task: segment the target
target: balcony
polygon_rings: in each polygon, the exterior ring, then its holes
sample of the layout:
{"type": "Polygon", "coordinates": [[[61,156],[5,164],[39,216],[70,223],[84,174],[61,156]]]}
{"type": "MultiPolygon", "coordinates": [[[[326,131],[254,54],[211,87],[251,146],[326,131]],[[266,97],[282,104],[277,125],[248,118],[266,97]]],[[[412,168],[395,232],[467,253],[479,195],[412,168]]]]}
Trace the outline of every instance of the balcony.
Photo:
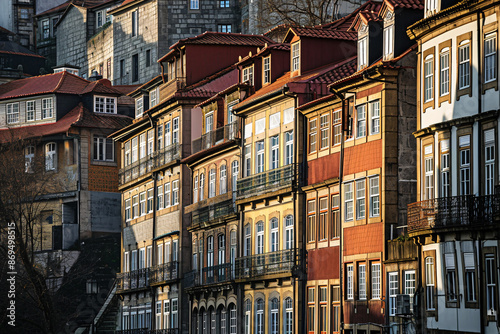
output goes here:
{"type": "Polygon", "coordinates": [[[192,216],[192,226],[198,226],[203,223],[210,225],[218,221],[227,216],[235,215],[237,211],[232,199],[231,199],[205,206],[193,211],[192,216]]]}
{"type": "Polygon", "coordinates": [[[290,164],[280,168],[274,169],[241,179],[237,181],[237,199],[247,198],[266,193],[270,193],[284,188],[291,187],[296,183],[297,176],[301,174],[298,171],[298,165],[290,164]]]}
{"type": "Polygon", "coordinates": [[[222,264],[210,267],[203,268],[202,272],[202,276],[200,284],[203,285],[222,283],[230,281],[234,279],[234,271],[231,263],[225,263],[227,264],[222,264]]]}
{"type": "Polygon", "coordinates": [[[154,330],[145,328],[141,329],[134,329],[118,330],[113,332],[116,334],[177,334],[179,333],[179,329],[158,329],[154,330]]]}
{"type": "Polygon", "coordinates": [[[168,99],[174,95],[177,91],[182,89],[185,88],[186,84],[186,79],[182,77],[178,77],[171,80],[159,86],[159,97],[161,102],[162,102],[168,99]]]}
{"type": "Polygon", "coordinates": [[[117,273],[117,292],[125,292],[135,290],[144,289],[149,286],[149,268],[143,268],[145,269],[140,269],[127,272],[117,273]]]}
{"type": "Polygon", "coordinates": [[[414,203],[408,205],[408,232],[413,233],[427,230],[444,229],[474,229],[486,227],[491,227],[495,225],[500,225],[500,195],[479,196],[475,196],[471,195],[437,198],[414,203]]]}
{"type": "Polygon", "coordinates": [[[235,273],[236,279],[253,279],[268,275],[285,274],[292,273],[292,269],[299,264],[300,260],[298,252],[294,249],[292,249],[279,251],[237,258],[236,260],[235,273]]]}
{"type": "Polygon", "coordinates": [[[119,170],[119,181],[120,185],[122,185],[132,181],[150,172],[155,169],[160,168],[165,165],[174,161],[180,159],[181,155],[180,144],[176,143],[166,147],[135,162],[119,170]]]}
{"type": "Polygon", "coordinates": [[[224,126],[211,131],[192,141],[192,147],[191,145],[192,154],[195,154],[199,152],[213,147],[220,144],[234,140],[238,138],[239,128],[239,122],[234,122],[224,126]]]}
{"type": "Polygon", "coordinates": [[[170,262],[161,264],[154,266],[149,269],[150,271],[149,278],[150,285],[156,285],[166,283],[166,282],[178,279],[178,262],[170,262]]]}

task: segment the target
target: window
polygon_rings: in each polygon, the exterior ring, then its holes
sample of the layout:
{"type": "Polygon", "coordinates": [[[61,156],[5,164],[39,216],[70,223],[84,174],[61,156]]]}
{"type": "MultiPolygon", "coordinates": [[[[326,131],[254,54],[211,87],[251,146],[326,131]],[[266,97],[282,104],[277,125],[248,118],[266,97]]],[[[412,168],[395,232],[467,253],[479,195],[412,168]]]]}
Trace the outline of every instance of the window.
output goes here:
{"type": "Polygon", "coordinates": [[[209,198],[215,197],[216,192],[215,188],[216,178],[216,173],[215,169],[211,169],[209,173],[209,198]]]}
{"type": "Polygon", "coordinates": [[[237,332],[237,313],[236,306],[233,304],[232,303],[229,307],[230,323],[230,334],[236,334],[237,332]]]}
{"type": "Polygon", "coordinates": [[[226,165],[222,165],[220,168],[219,190],[219,194],[223,194],[227,193],[227,169],[226,165]]]}
{"type": "Polygon", "coordinates": [[[366,288],[366,265],[361,263],[358,267],[358,296],[359,300],[365,300],[367,299],[366,288]]]}
{"type": "Polygon", "coordinates": [[[313,287],[309,287],[308,290],[308,294],[307,298],[308,308],[307,323],[308,323],[307,327],[308,333],[313,334],[315,333],[315,288],[313,287]]]}
{"type": "MultiPolygon", "coordinates": [[[[136,36],[138,35],[139,19],[139,12],[137,8],[136,10],[132,12],[132,37],[136,36]]],[[[136,81],[135,79],[134,81],[136,81]]]]}
{"type": "Polygon", "coordinates": [[[132,81],[135,82],[139,80],[139,63],[138,54],[136,54],[132,56],[132,81]]]}
{"type": "Polygon", "coordinates": [[[166,208],[171,206],[171,184],[172,183],[168,182],[164,184],[165,194],[164,201],[165,199],[164,206],[166,208]]]}
{"type": "Polygon", "coordinates": [[[377,100],[369,103],[370,121],[370,133],[371,135],[376,134],[380,132],[380,102],[381,101],[377,100]]]}
{"type": "Polygon", "coordinates": [[[53,117],[53,102],[52,98],[44,98],[46,99],[42,99],[42,119],[51,118],[53,117]]]}
{"type": "Polygon", "coordinates": [[[328,298],[327,291],[327,287],[325,286],[321,286],[323,287],[319,287],[319,305],[320,309],[319,314],[319,330],[320,334],[326,334],[327,332],[328,322],[329,322],[327,310],[327,296],[328,298]]]}
{"type": "Polygon", "coordinates": [[[138,151],[138,137],[134,137],[132,140],[132,163],[136,162],[139,158],[138,151]]]}
{"type": "Polygon", "coordinates": [[[324,197],[319,199],[320,212],[319,223],[319,241],[322,241],[327,240],[327,233],[328,211],[328,197],[324,197]]]}
{"type": "Polygon", "coordinates": [[[152,156],[152,155],[154,151],[154,130],[148,130],[147,135],[147,156],[152,156]]]}
{"type": "Polygon", "coordinates": [[[280,332],[279,327],[279,302],[277,298],[273,298],[270,303],[270,333],[273,334],[277,334],[280,332]]]}
{"type": "Polygon", "coordinates": [[[458,50],[459,61],[458,76],[458,89],[464,89],[470,87],[470,41],[464,41],[458,50]]]}
{"type": "Polygon", "coordinates": [[[163,325],[165,329],[167,329],[171,327],[170,318],[170,300],[164,300],[164,323],[163,325]]]}
{"type": "Polygon", "coordinates": [[[269,129],[273,129],[279,127],[280,123],[280,112],[278,112],[271,114],[269,117],[269,129]]]}
{"type": "Polygon", "coordinates": [[[443,96],[449,94],[449,63],[450,55],[449,48],[446,48],[441,51],[440,58],[440,96],[443,96]]]}
{"type": "Polygon", "coordinates": [[[348,264],[346,268],[347,268],[347,277],[346,292],[346,296],[348,300],[353,300],[354,298],[354,268],[352,264],[348,264]]]}
{"type": "Polygon", "coordinates": [[[321,135],[320,148],[321,149],[327,148],[329,145],[329,114],[325,114],[320,116],[320,131],[321,135]]]}
{"type": "Polygon", "coordinates": [[[497,69],[496,62],[497,62],[496,58],[496,47],[497,43],[496,38],[496,33],[491,33],[486,35],[484,41],[484,82],[487,83],[496,80],[496,73],[497,69]]]}
{"type": "Polygon", "coordinates": [[[114,143],[112,139],[101,136],[94,136],[93,157],[94,161],[114,161],[114,143]]]}
{"type": "MultiPolygon", "coordinates": [[[[145,54],[146,60],[146,67],[150,67],[151,65],[151,50],[149,49],[147,50],[146,51],[146,56],[145,54]]],[[[151,107],[153,106],[155,105],[151,105],[151,107]]]]}
{"type": "Polygon", "coordinates": [[[103,24],[103,11],[97,11],[96,14],[96,28],[100,28],[103,24]]]}
{"type": "Polygon", "coordinates": [[[263,254],[264,252],[264,223],[261,221],[259,221],[256,225],[256,251],[255,249],[256,254],[263,254]]]}
{"type": "Polygon", "coordinates": [[[245,316],[244,320],[245,322],[244,334],[250,334],[251,322],[251,301],[247,299],[244,304],[245,316]]]}
{"type": "Polygon", "coordinates": [[[316,143],[317,123],[317,119],[315,118],[309,120],[309,153],[312,153],[316,151],[316,143]]]}
{"type": "Polygon", "coordinates": [[[171,144],[171,122],[166,122],[165,125],[165,147],[169,147],[171,144]]]}
{"type": "Polygon", "coordinates": [[[264,301],[261,299],[257,299],[256,304],[256,313],[255,330],[255,334],[264,334],[264,301]]]}
{"type": "Polygon", "coordinates": [[[434,269],[434,258],[432,257],[426,257],[425,260],[426,289],[426,308],[428,311],[431,310],[435,310],[434,301],[434,274],[435,276],[434,269]]]}
{"type": "Polygon", "coordinates": [[[297,43],[292,44],[292,71],[296,71],[299,70],[300,66],[300,45],[297,41],[297,43]]]}
{"type": "Polygon", "coordinates": [[[271,152],[270,157],[270,169],[275,169],[279,167],[279,135],[275,135],[277,136],[272,136],[270,139],[271,152]]]}
{"type": "Polygon", "coordinates": [[[172,312],[171,327],[174,328],[178,328],[178,299],[176,298],[174,299],[172,299],[172,312]]]}
{"type": "Polygon", "coordinates": [[[294,248],[294,231],[293,227],[294,225],[293,216],[289,215],[287,215],[284,220],[285,224],[285,249],[289,250],[294,248]]]}
{"type": "Polygon", "coordinates": [[[26,120],[29,121],[34,121],[35,119],[35,101],[27,101],[26,104],[26,120]]]}
{"type": "Polygon", "coordinates": [[[283,120],[283,124],[287,124],[293,121],[294,119],[294,108],[292,107],[290,108],[288,108],[283,111],[283,116],[284,114],[283,120]]]}
{"type": "Polygon", "coordinates": [[[398,273],[396,272],[393,272],[389,273],[389,315],[391,316],[395,316],[396,314],[396,295],[397,295],[399,291],[398,282],[398,273]]]}
{"type": "Polygon", "coordinates": [[[42,23],[42,35],[43,39],[48,39],[50,36],[50,29],[49,20],[43,20],[42,23]]]}
{"type": "Polygon", "coordinates": [[[35,156],[35,147],[31,145],[25,148],[25,172],[28,173],[33,173],[34,169],[34,165],[35,161],[34,162],[35,156]]]}
{"type": "Polygon", "coordinates": [[[253,78],[253,66],[250,66],[243,69],[243,76],[242,80],[243,82],[247,82],[251,85],[255,84],[254,83],[253,78]]]}
{"type": "Polygon", "coordinates": [[[274,218],[270,220],[270,251],[273,252],[277,252],[279,249],[279,226],[278,219],[274,218]]]}
{"type": "Polygon", "coordinates": [[[284,327],[285,331],[284,334],[292,334],[293,332],[293,303],[292,299],[289,297],[285,299],[284,306],[285,310],[284,323],[284,327]]]}
{"type": "Polygon", "coordinates": [[[437,11],[437,0],[426,0],[426,16],[427,16],[431,15],[437,11]]]}
{"type": "Polygon", "coordinates": [[[139,197],[140,196],[136,195],[132,197],[132,217],[135,218],[139,217],[139,197]]]}
{"type": "Polygon", "coordinates": [[[140,202],[139,208],[140,212],[139,211],[139,216],[144,215],[146,212],[146,192],[141,192],[139,196],[140,202]]]}
{"type": "Polygon", "coordinates": [[[348,221],[353,219],[353,203],[353,183],[351,182],[349,183],[344,184],[344,189],[345,197],[344,202],[345,200],[345,220],[348,221]]]}
{"type": "Polygon", "coordinates": [[[434,198],[434,167],[432,145],[429,145],[424,148],[425,155],[424,159],[425,171],[424,198],[426,200],[434,198]]]}
{"type": "Polygon", "coordinates": [[[357,138],[361,137],[366,136],[366,105],[361,105],[356,108],[357,110],[357,138]]]}
{"type": "Polygon", "coordinates": [[[496,303],[496,276],[497,266],[495,262],[495,256],[492,254],[486,254],[485,259],[485,273],[486,293],[486,297],[487,315],[496,315],[497,306],[496,303]]]}
{"type": "MultiPolygon", "coordinates": [[[[177,117],[172,120],[173,125],[172,142],[174,144],[180,143],[179,142],[179,117],[177,117]]],[[[167,129],[166,131],[166,136],[167,134],[167,129]]]]}
{"type": "Polygon", "coordinates": [[[204,190],[205,176],[203,172],[200,176],[200,180],[199,191],[200,200],[201,202],[204,198],[204,190]]]}
{"type": "Polygon", "coordinates": [[[416,289],[416,275],[414,270],[410,270],[412,271],[405,271],[405,291],[404,293],[410,296],[410,311],[413,312],[413,302],[414,296],[416,289]]]}
{"type": "Polygon", "coordinates": [[[152,108],[158,104],[158,90],[156,89],[154,89],[149,92],[150,104],[150,108],[152,108]]]}
{"type": "Polygon", "coordinates": [[[484,191],[485,195],[491,195],[494,193],[495,175],[495,132],[493,128],[484,132],[484,156],[485,176],[484,191]]]}
{"type": "Polygon", "coordinates": [[[7,122],[8,124],[17,123],[19,122],[19,103],[10,103],[12,104],[7,104],[7,122]]]}
{"type": "Polygon", "coordinates": [[[239,162],[237,161],[233,161],[231,165],[232,173],[232,185],[231,183],[233,193],[237,191],[237,181],[239,173],[239,162]]]}
{"type": "Polygon", "coordinates": [[[314,242],[315,240],[316,226],[316,201],[314,200],[309,200],[307,203],[308,216],[307,235],[307,241],[310,242],[314,242]]]}
{"type": "Polygon", "coordinates": [[[157,210],[163,209],[164,205],[163,194],[163,186],[158,186],[157,189],[157,210]]]}
{"type": "MultiPolygon", "coordinates": [[[[162,305],[162,301],[158,301],[156,304],[156,324],[155,328],[161,328],[161,321],[162,305]]],[[[124,318],[124,322],[125,324],[125,320],[124,318]]]]}
{"type": "Polygon", "coordinates": [[[367,66],[368,61],[367,52],[367,37],[364,37],[358,41],[358,69],[361,69],[367,66]]]}
{"type": "Polygon", "coordinates": [[[441,142],[441,169],[440,173],[441,175],[440,179],[441,185],[441,197],[448,197],[450,194],[450,159],[449,146],[449,142],[450,141],[446,140],[441,142]]]}
{"type": "Polygon", "coordinates": [[[342,131],[341,116],[341,109],[337,109],[339,110],[334,110],[332,113],[333,136],[333,145],[335,145],[340,144],[342,131]]]}
{"type": "Polygon", "coordinates": [[[459,153],[460,155],[460,195],[470,195],[470,136],[468,135],[459,137],[459,141],[460,149],[459,153]]]}
{"type": "Polygon", "coordinates": [[[125,61],[126,60],[122,59],[120,61],[120,78],[123,78],[125,75],[125,61]]]}
{"type": "Polygon", "coordinates": [[[244,168],[245,168],[244,172],[244,176],[246,177],[251,175],[251,147],[250,145],[246,145],[244,149],[245,154],[244,159],[244,168]]]}
{"type": "Polygon", "coordinates": [[[336,194],[336,195],[331,196],[331,208],[332,210],[330,220],[330,234],[331,238],[336,238],[340,236],[340,195],[336,194]]]}
{"type": "Polygon", "coordinates": [[[430,56],[428,56],[424,63],[424,102],[427,102],[433,100],[433,87],[434,81],[433,77],[434,73],[434,60],[431,54],[430,56]]]}
{"type": "Polygon", "coordinates": [[[373,263],[371,266],[371,287],[372,299],[380,299],[381,297],[381,264],[379,263],[373,263]]]}
{"type": "Polygon", "coordinates": [[[220,0],[218,1],[219,3],[219,7],[222,8],[228,8],[229,6],[229,0],[220,0]]]}
{"type": "Polygon", "coordinates": [[[384,58],[386,59],[390,57],[394,52],[394,25],[390,25],[384,29],[384,58]]]}
{"type": "Polygon", "coordinates": [[[365,179],[356,181],[356,219],[360,219],[365,218],[365,179]]]}
{"type": "Polygon", "coordinates": [[[244,229],[245,233],[244,240],[244,247],[243,252],[244,250],[244,256],[248,256],[251,255],[251,229],[250,224],[246,224],[244,229]]]}
{"type": "Polygon", "coordinates": [[[257,142],[256,143],[256,157],[257,155],[256,164],[256,173],[260,173],[264,172],[264,141],[259,141],[257,142]]]}
{"type": "MultiPolygon", "coordinates": [[[[218,237],[218,264],[220,265],[225,263],[225,235],[223,234],[219,234],[218,237]]],[[[222,268],[221,271],[219,274],[220,276],[224,275],[224,271],[222,268]]]]}
{"type": "Polygon", "coordinates": [[[464,253],[463,256],[464,260],[465,276],[465,297],[467,302],[477,302],[476,287],[475,263],[474,257],[474,253],[464,253]]]}
{"type": "Polygon", "coordinates": [[[57,149],[56,143],[52,142],[45,145],[45,167],[46,171],[51,171],[56,170],[57,166],[57,158],[56,147],[57,149]]]}
{"type": "Polygon", "coordinates": [[[285,132],[285,165],[288,165],[293,163],[293,154],[294,156],[293,148],[293,131],[287,131],[289,132],[285,132]]]}
{"type": "Polygon", "coordinates": [[[28,9],[24,8],[21,8],[20,11],[20,19],[29,19],[29,13],[28,9]]]}
{"type": "Polygon", "coordinates": [[[263,74],[264,72],[263,79],[263,84],[270,83],[271,79],[270,62],[270,56],[263,58],[263,74]]]}
{"type": "Polygon", "coordinates": [[[369,182],[370,190],[369,188],[370,202],[370,217],[375,217],[379,216],[380,211],[379,192],[379,177],[377,176],[378,177],[373,177],[369,178],[369,182]]]}
{"type": "Polygon", "coordinates": [[[153,192],[154,192],[153,188],[147,190],[147,212],[149,213],[153,212],[153,192]]]}
{"type": "Polygon", "coordinates": [[[195,9],[195,10],[199,9],[199,0],[190,0],[190,9],[195,9]]]}
{"type": "Polygon", "coordinates": [[[227,33],[231,33],[231,24],[219,24],[218,27],[218,32],[227,33]]]}
{"type": "Polygon", "coordinates": [[[179,204],[179,180],[174,180],[176,181],[172,181],[172,205],[176,205],[179,204]]]}

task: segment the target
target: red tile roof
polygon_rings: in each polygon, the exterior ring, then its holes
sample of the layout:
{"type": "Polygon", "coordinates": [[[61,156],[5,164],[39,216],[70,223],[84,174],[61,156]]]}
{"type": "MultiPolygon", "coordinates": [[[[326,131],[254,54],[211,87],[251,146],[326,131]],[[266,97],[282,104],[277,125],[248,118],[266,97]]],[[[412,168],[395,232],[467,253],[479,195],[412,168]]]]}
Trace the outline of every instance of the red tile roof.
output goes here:
{"type": "Polygon", "coordinates": [[[41,137],[68,132],[71,127],[100,128],[101,129],[119,129],[124,127],[131,123],[132,119],[130,117],[122,115],[96,114],[89,111],[80,104],[59,120],[59,121],[52,123],[4,129],[0,129],[0,142],[3,143],[20,139],[41,137]]]}
{"type": "Polygon", "coordinates": [[[305,27],[291,27],[290,30],[294,32],[298,36],[302,37],[321,38],[337,39],[346,40],[357,40],[357,34],[353,32],[349,32],[335,29],[311,28],[305,27]]]}
{"type": "Polygon", "coordinates": [[[422,0],[385,0],[385,1],[393,10],[396,8],[402,8],[420,10],[424,10],[424,1],[422,0]]]}
{"type": "Polygon", "coordinates": [[[185,91],[180,91],[178,97],[201,98],[209,98],[223,90],[233,85],[238,82],[238,70],[234,66],[230,66],[232,67],[227,68],[213,76],[201,81],[201,82],[191,86],[187,87],[185,91]]]}
{"type": "Polygon", "coordinates": [[[366,7],[366,8],[359,10],[357,15],[354,19],[349,30],[352,31],[357,30],[360,24],[360,21],[362,21],[366,24],[367,24],[372,21],[378,21],[381,19],[378,15],[380,10],[382,6],[382,2],[372,2],[371,5],[366,7]]]}
{"type": "Polygon", "coordinates": [[[10,51],[0,50],[0,54],[9,54],[16,55],[27,56],[32,57],[45,59],[46,58],[42,56],[37,54],[32,53],[28,53],[18,52],[10,51]]]}
{"type": "Polygon", "coordinates": [[[122,94],[115,89],[106,86],[101,82],[90,82],[84,79],[74,75],[66,71],[56,73],[17,80],[0,85],[0,100],[15,98],[26,96],[45,94],[51,93],[74,94],[80,95],[91,92],[118,95],[122,94]]]}

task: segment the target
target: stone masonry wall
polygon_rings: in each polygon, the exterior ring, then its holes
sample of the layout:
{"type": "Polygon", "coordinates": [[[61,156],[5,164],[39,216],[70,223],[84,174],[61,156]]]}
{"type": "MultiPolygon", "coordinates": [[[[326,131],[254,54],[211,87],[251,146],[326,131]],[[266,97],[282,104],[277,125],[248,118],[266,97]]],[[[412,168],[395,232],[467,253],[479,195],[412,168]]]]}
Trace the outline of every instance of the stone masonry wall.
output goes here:
{"type": "Polygon", "coordinates": [[[99,31],[95,35],[91,37],[87,43],[87,55],[89,72],[90,74],[94,70],[100,71],[101,64],[103,71],[99,74],[112,82],[114,76],[113,65],[114,67],[113,32],[113,28],[111,24],[107,24],[99,31]]]}
{"type": "Polygon", "coordinates": [[[57,64],[68,64],[80,67],[80,75],[82,76],[88,73],[87,58],[87,32],[86,28],[87,14],[87,10],[81,7],[71,6],[65,17],[61,22],[57,29],[57,64]]]}

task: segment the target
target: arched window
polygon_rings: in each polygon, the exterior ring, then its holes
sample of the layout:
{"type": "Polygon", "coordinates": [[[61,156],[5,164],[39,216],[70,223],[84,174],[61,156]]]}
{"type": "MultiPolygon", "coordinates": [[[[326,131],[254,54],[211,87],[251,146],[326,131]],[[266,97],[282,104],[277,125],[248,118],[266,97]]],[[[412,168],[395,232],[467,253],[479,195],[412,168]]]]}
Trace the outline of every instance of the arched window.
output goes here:
{"type": "Polygon", "coordinates": [[[204,199],[204,191],[205,177],[204,173],[201,173],[200,177],[199,190],[200,194],[199,195],[200,202],[201,201],[204,199]]]}
{"type": "Polygon", "coordinates": [[[294,247],[294,225],[293,216],[288,214],[285,218],[284,222],[285,228],[285,249],[293,249],[294,247]]]}
{"type": "Polygon", "coordinates": [[[289,297],[285,299],[284,304],[285,311],[284,316],[284,334],[292,334],[293,332],[293,303],[292,299],[289,297]]]}
{"type": "Polygon", "coordinates": [[[274,218],[270,220],[270,251],[273,252],[277,252],[279,249],[279,232],[278,219],[274,218]]]}
{"type": "Polygon", "coordinates": [[[244,334],[250,334],[250,330],[251,326],[250,327],[251,317],[251,302],[248,298],[247,300],[245,300],[244,308],[245,312],[245,323],[244,334]]]}
{"type": "Polygon", "coordinates": [[[259,221],[256,226],[257,236],[255,253],[258,254],[263,254],[264,252],[264,223],[261,221],[259,221]]]}
{"type": "Polygon", "coordinates": [[[237,188],[237,182],[239,171],[239,162],[237,161],[233,161],[232,164],[232,191],[235,192],[236,192],[237,188]]]}
{"type": "Polygon", "coordinates": [[[220,172],[219,189],[219,194],[225,194],[227,191],[227,172],[226,165],[222,165],[220,168],[220,172]]]}
{"type": "Polygon", "coordinates": [[[215,197],[216,192],[215,188],[216,180],[216,174],[215,169],[211,169],[209,175],[209,198],[215,197]]]}
{"type": "Polygon", "coordinates": [[[229,333],[232,334],[236,334],[237,332],[237,312],[235,304],[230,304],[228,309],[229,317],[229,323],[230,329],[229,333]]]}
{"type": "Polygon", "coordinates": [[[217,310],[217,322],[219,325],[219,334],[227,334],[227,313],[225,308],[221,305],[217,310]]]}
{"type": "Polygon", "coordinates": [[[246,224],[244,229],[245,233],[244,248],[244,256],[250,256],[251,254],[251,228],[250,224],[246,224]]]}
{"type": "Polygon", "coordinates": [[[198,176],[195,176],[194,180],[193,199],[193,203],[196,203],[198,200],[198,176]]]}
{"type": "Polygon", "coordinates": [[[279,332],[279,302],[277,298],[273,298],[271,301],[270,306],[270,330],[271,334],[278,334],[279,332]]]}
{"type": "Polygon", "coordinates": [[[225,235],[223,234],[219,234],[218,237],[218,264],[220,265],[225,263],[225,235]]]}
{"type": "Polygon", "coordinates": [[[209,280],[213,280],[213,276],[214,256],[214,240],[213,236],[209,236],[207,239],[207,269],[208,267],[207,278],[209,280]]]}
{"type": "Polygon", "coordinates": [[[262,299],[257,299],[256,304],[256,318],[255,322],[256,328],[255,333],[258,334],[264,334],[264,300],[262,299]]]}
{"type": "Polygon", "coordinates": [[[210,334],[216,334],[216,310],[213,308],[211,308],[210,317],[210,334]]]}
{"type": "Polygon", "coordinates": [[[45,161],[46,169],[47,171],[54,170],[56,169],[57,165],[56,143],[52,142],[45,145],[45,161]]]}
{"type": "Polygon", "coordinates": [[[191,328],[192,326],[193,332],[194,334],[198,334],[200,333],[199,322],[199,318],[197,309],[194,309],[192,313],[191,328]]]}

